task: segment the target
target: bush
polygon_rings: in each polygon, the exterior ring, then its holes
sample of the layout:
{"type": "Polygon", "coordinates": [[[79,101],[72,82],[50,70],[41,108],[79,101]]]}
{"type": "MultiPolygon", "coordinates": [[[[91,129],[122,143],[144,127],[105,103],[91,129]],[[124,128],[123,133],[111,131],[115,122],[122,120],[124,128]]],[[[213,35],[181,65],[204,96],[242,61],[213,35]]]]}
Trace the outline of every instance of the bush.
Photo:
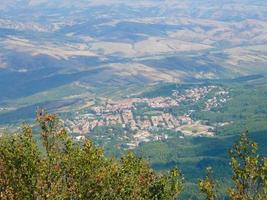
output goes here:
{"type": "Polygon", "coordinates": [[[40,127],[39,132],[41,137],[42,145],[38,147],[36,139],[34,140],[31,127],[27,125],[23,126],[20,132],[14,135],[5,135],[0,138],[0,198],[4,200],[31,199],[74,199],[72,200],[85,199],[169,199],[177,198],[181,191],[183,179],[181,174],[176,168],[167,173],[157,173],[149,167],[148,163],[130,152],[118,160],[105,157],[103,149],[94,146],[90,140],[86,140],[82,142],[76,142],[72,139],[61,125],[57,117],[53,115],[40,111],[37,117],[37,121],[40,127]]]}

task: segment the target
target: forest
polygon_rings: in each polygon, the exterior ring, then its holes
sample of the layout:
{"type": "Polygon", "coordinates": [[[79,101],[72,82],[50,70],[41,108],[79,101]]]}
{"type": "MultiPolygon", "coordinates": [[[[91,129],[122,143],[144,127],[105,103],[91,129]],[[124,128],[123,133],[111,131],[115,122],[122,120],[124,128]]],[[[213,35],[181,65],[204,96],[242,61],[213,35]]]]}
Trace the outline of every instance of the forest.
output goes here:
{"type": "MultiPolygon", "coordinates": [[[[68,199],[72,200],[85,199],[166,199],[180,199],[182,192],[185,188],[183,173],[179,169],[175,168],[168,171],[160,172],[151,168],[149,162],[137,156],[132,152],[128,152],[119,159],[106,157],[103,149],[94,145],[91,140],[86,140],[78,142],[73,140],[65,130],[57,116],[41,110],[37,112],[36,122],[39,126],[36,130],[27,124],[23,124],[19,132],[12,134],[3,133],[0,139],[0,196],[2,200],[33,199],[68,199]],[[40,135],[41,140],[37,141],[32,135],[37,131],[40,135]]],[[[265,200],[267,196],[267,158],[258,154],[257,149],[257,144],[249,139],[248,133],[243,133],[237,143],[233,145],[229,151],[230,160],[230,164],[232,171],[231,186],[227,190],[227,197],[234,200],[265,200]]],[[[213,176],[212,168],[207,166],[206,176],[197,181],[199,188],[197,195],[198,199],[203,199],[214,200],[218,198],[217,189],[216,189],[218,182],[213,176]]]]}

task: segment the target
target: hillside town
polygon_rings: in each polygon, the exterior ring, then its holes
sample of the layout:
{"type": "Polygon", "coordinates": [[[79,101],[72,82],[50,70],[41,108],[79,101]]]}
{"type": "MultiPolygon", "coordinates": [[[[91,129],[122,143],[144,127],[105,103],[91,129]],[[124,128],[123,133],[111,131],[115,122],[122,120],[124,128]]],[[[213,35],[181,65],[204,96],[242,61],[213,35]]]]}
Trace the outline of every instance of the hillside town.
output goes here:
{"type": "MultiPolygon", "coordinates": [[[[161,130],[172,130],[183,135],[180,137],[189,136],[215,136],[214,127],[203,121],[196,121],[192,119],[191,115],[195,110],[190,110],[182,115],[176,115],[170,112],[169,108],[179,108],[180,104],[189,103],[193,105],[206,98],[212,91],[214,94],[211,98],[205,99],[203,110],[209,110],[220,106],[228,100],[228,92],[224,89],[217,86],[204,86],[202,87],[194,87],[181,92],[174,90],[170,96],[162,96],[151,98],[129,98],[116,101],[108,100],[102,105],[91,107],[91,112],[80,114],[71,119],[66,119],[65,124],[71,133],[75,133],[77,140],[93,133],[94,129],[98,127],[106,127],[119,126],[126,130],[130,131],[134,134],[130,136],[127,144],[129,149],[132,149],[136,147],[142,142],[156,141],[161,140],[168,139],[168,134],[152,134],[156,131],[157,133],[161,130]],[[143,108],[147,108],[151,112],[139,113],[140,106],[143,108]]],[[[109,137],[107,134],[105,137],[109,137]]]]}

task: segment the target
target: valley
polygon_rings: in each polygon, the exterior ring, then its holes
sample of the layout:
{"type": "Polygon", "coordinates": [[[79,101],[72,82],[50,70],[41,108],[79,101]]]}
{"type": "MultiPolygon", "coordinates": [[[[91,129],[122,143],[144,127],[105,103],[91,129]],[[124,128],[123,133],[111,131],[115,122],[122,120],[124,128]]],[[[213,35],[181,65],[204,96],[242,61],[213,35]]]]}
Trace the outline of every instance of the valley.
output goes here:
{"type": "MultiPolygon", "coordinates": [[[[18,110],[29,105],[19,103],[28,99],[27,104],[35,105],[40,103],[44,93],[59,101],[71,94],[73,101],[79,101],[85,97],[100,96],[108,96],[112,98],[112,94],[105,94],[111,89],[117,93],[122,93],[129,88],[137,88],[161,82],[189,83],[196,80],[230,78],[258,74],[266,74],[267,43],[266,4],[261,1],[255,1],[252,5],[246,1],[227,2],[219,1],[198,3],[190,0],[180,2],[170,1],[137,1],[133,3],[129,1],[117,1],[113,3],[95,1],[75,3],[59,0],[54,3],[46,1],[31,1],[25,0],[15,3],[8,0],[1,6],[0,23],[0,87],[1,93],[0,102],[18,110]],[[55,97],[54,91],[62,88],[66,91],[55,97]],[[33,100],[40,96],[38,102],[33,100]]],[[[46,97],[41,103],[50,104],[46,97]]]]}
{"type": "MultiPolygon", "coordinates": [[[[224,182],[219,190],[225,192],[230,177],[227,151],[242,132],[249,131],[251,137],[258,142],[262,154],[266,154],[267,107],[267,3],[262,0],[238,0],[230,1],[224,0],[204,1],[188,0],[175,1],[169,0],[76,0],[5,0],[0,5],[0,134],[17,131],[19,126],[25,122],[31,125],[36,130],[35,116],[38,109],[44,109],[59,116],[62,124],[73,138],[78,142],[86,138],[91,139],[96,145],[104,148],[106,155],[119,158],[124,153],[130,151],[148,160],[153,168],[159,171],[164,171],[174,167],[181,168],[186,178],[187,190],[196,190],[196,183],[208,165],[214,168],[214,175],[224,182]]],[[[192,191],[185,191],[185,196],[192,191]]]]}
{"type": "MultiPolygon", "coordinates": [[[[221,107],[228,99],[228,92],[223,88],[215,86],[207,86],[205,87],[195,87],[178,91],[179,90],[172,90],[172,94],[170,96],[150,98],[130,98],[117,101],[105,100],[104,105],[96,106],[92,106],[87,109],[82,110],[70,118],[66,119],[64,124],[69,132],[76,135],[77,140],[86,137],[92,138],[95,141],[101,141],[101,143],[108,143],[112,137],[116,137],[121,146],[126,146],[126,150],[138,147],[139,143],[166,139],[170,136],[164,133],[169,131],[173,133],[177,132],[176,137],[182,138],[185,136],[214,136],[214,130],[216,125],[207,125],[208,121],[194,121],[191,117],[192,112],[199,112],[199,110],[192,110],[195,106],[201,102],[205,102],[203,106],[203,110],[208,111],[215,108],[221,107]],[[188,111],[179,114],[172,110],[179,110],[181,105],[188,107],[188,111]],[[117,129],[122,130],[122,135],[118,135],[116,132],[117,129]],[[114,134],[112,126],[116,126],[114,134]],[[213,96],[209,100],[208,96],[213,96]]],[[[119,144],[113,144],[118,147],[119,144]]]]}

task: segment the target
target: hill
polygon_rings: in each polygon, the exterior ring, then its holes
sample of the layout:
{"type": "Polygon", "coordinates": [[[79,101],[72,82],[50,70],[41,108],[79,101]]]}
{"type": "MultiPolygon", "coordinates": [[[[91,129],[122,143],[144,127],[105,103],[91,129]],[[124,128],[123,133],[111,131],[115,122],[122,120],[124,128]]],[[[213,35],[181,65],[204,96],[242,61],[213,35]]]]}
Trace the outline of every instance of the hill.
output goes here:
{"type": "Polygon", "coordinates": [[[87,100],[95,96],[102,97],[122,96],[129,93],[139,92],[139,88],[160,82],[178,82],[185,83],[197,79],[213,79],[230,78],[248,75],[261,74],[266,74],[266,38],[267,33],[266,14],[266,3],[262,1],[256,1],[252,3],[247,1],[201,1],[201,3],[189,0],[180,2],[170,1],[113,1],[71,1],[22,0],[12,1],[7,1],[1,4],[0,25],[0,87],[1,93],[0,104],[5,105],[8,110],[18,110],[39,104],[51,107],[53,111],[59,112],[74,109],[62,103],[62,107],[53,106],[54,101],[66,101],[70,99],[76,103],[75,109],[85,105],[87,100]]]}

